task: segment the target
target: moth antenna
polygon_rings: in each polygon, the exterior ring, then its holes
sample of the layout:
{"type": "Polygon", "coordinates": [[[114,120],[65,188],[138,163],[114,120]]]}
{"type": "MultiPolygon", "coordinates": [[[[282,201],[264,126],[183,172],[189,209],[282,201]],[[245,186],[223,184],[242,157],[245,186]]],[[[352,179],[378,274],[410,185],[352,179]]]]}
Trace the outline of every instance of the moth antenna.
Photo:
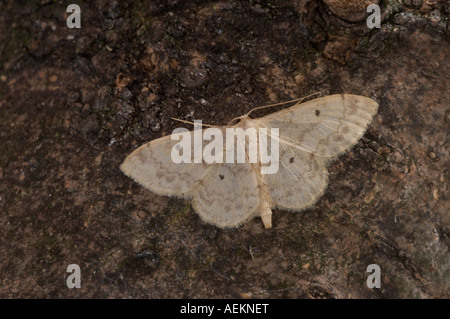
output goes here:
{"type": "Polygon", "coordinates": [[[256,107],[250,110],[246,115],[247,116],[249,116],[253,111],[265,108],[267,108],[282,105],[283,105],[295,102],[301,103],[302,101],[308,98],[321,93],[322,92],[318,92],[311,94],[304,97],[288,101],[273,104],[257,107],[256,107]]]}
{"type": "MultiPolygon", "coordinates": [[[[198,125],[198,123],[196,123],[188,121],[175,118],[170,118],[173,120],[188,124],[194,125],[198,125]]],[[[214,125],[204,124],[203,123],[199,125],[202,125],[200,126],[211,127],[218,127],[214,125]]]]}

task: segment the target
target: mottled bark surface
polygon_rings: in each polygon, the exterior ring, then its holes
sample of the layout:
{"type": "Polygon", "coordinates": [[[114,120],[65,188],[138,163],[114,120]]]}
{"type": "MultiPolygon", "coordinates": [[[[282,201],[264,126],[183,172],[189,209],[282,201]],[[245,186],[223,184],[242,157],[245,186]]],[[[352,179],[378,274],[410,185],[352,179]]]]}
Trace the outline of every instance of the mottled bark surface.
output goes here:
{"type": "Polygon", "coordinates": [[[0,3],[0,297],[88,298],[97,297],[176,298],[182,297],[255,298],[448,298],[450,284],[449,233],[449,70],[448,5],[443,1],[381,1],[382,28],[370,30],[357,12],[328,7],[322,1],[98,1],[77,1],[82,10],[82,29],[67,29],[65,5],[52,1],[5,1],[0,3]],[[130,152],[143,143],[169,133],[183,124],[169,119],[175,117],[186,120],[202,119],[204,123],[223,124],[257,106],[313,94],[355,93],[376,99],[381,107],[362,140],[330,166],[330,182],[324,196],[312,208],[300,213],[274,211],[273,228],[266,231],[258,218],[236,229],[222,229],[203,223],[186,201],[153,195],[120,172],[119,165],[130,152]],[[80,264],[83,288],[69,290],[65,283],[67,265],[80,264]],[[381,289],[369,289],[366,284],[368,264],[378,264],[381,269],[381,289]]]}

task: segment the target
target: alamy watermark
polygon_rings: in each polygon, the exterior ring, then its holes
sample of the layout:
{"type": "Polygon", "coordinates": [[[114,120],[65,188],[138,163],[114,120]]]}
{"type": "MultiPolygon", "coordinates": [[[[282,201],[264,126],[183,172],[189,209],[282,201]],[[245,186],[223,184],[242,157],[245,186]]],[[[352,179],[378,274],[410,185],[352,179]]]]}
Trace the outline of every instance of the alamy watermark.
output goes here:
{"type": "Polygon", "coordinates": [[[67,266],[66,272],[71,273],[67,278],[66,280],[66,284],[69,289],[77,288],[81,288],[81,273],[80,266],[76,264],[71,264],[67,266]]]}
{"type": "Polygon", "coordinates": [[[367,17],[366,22],[367,27],[371,29],[376,28],[381,28],[381,10],[379,5],[375,4],[372,4],[367,7],[366,12],[371,14],[367,17]]]}
{"type": "Polygon", "coordinates": [[[261,174],[274,174],[278,172],[279,166],[279,128],[261,128],[249,127],[245,128],[239,127],[228,127],[224,130],[212,127],[202,130],[202,121],[194,121],[194,132],[192,133],[185,128],[178,128],[174,130],[171,136],[171,140],[181,140],[171,149],[171,158],[174,163],[202,163],[203,161],[209,164],[214,163],[261,163],[261,174]],[[203,141],[210,141],[204,147],[203,146],[203,141]],[[225,140],[223,135],[225,130],[225,140]]]}
{"type": "Polygon", "coordinates": [[[366,281],[367,286],[370,288],[381,288],[381,270],[379,265],[375,264],[369,264],[367,268],[366,272],[371,273],[368,277],[366,281]]]}
{"type": "Polygon", "coordinates": [[[66,24],[68,28],[81,28],[81,10],[79,5],[75,4],[71,4],[67,7],[66,11],[67,13],[71,13],[68,17],[66,21],[66,24]]]}

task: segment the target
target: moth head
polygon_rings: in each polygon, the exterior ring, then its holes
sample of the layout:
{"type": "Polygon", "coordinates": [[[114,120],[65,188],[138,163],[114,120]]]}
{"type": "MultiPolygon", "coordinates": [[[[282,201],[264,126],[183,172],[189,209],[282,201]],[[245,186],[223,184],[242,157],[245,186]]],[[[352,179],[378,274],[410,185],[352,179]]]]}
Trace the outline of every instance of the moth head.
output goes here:
{"type": "Polygon", "coordinates": [[[249,119],[249,115],[247,114],[241,116],[233,118],[227,125],[230,126],[232,126],[244,123],[245,121],[249,119]]]}

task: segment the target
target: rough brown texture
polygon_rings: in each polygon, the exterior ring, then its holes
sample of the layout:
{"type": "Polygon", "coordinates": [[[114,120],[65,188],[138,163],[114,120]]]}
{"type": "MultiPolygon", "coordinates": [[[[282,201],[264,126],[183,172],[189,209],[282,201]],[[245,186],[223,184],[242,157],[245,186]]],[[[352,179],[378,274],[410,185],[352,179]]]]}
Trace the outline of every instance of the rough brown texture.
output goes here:
{"type": "Polygon", "coordinates": [[[320,1],[150,1],[78,1],[82,9],[82,29],[68,30],[64,5],[52,1],[0,2],[0,298],[17,297],[126,297],[149,298],[180,297],[359,298],[449,297],[449,134],[450,116],[448,88],[449,77],[448,8],[443,1],[382,2],[383,20],[381,29],[368,30],[364,23],[343,22],[320,1]],[[348,93],[364,95],[379,101],[379,111],[362,141],[330,166],[330,183],[322,199],[312,208],[300,214],[276,210],[273,228],[266,231],[258,219],[239,228],[223,230],[203,223],[186,202],[152,194],[121,173],[118,165],[138,145],[168,133],[181,124],[169,118],[202,119],[205,123],[224,124],[254,107],[307,95],[320,90],[321,94],[348,93]],[[67,265],[74,263],[81,265],[83,288],[69,290],[65,284],[67,265]],[[381,267],[382,289],[368,289],[366,267],[374,262],[381,267]]]}
{"type": "Polygon", "coordinates": [[[367,16],[366,12],[369,5],[374,4],[379,5],[380,0],[323,0],[323,1],[330,11],[337,16],[342,19],[351,22],[356,22],[360,21],[365,20],[367,16]]]}

